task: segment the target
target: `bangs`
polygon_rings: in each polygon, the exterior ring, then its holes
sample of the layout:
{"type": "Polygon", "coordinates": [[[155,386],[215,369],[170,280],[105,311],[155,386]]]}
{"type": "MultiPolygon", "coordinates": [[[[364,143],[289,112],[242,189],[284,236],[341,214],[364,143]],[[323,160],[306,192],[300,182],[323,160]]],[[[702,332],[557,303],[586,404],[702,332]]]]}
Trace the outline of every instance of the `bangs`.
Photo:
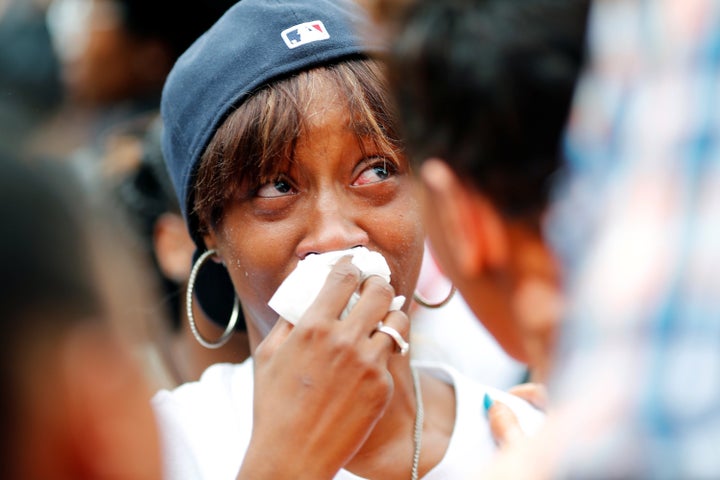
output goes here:
{"type": "Polygon", "coordinates": [[[279,81],[256,92],[229,116],[216,133],[203,155],[198,170],[193,201],[193,214],[197,216],[201,235],[208,232],[208,228],[218,225],[229,202],[249,195],[260,185],[274,180],[292,166],[297,141],[306,128],[305,121],[309,118],[312,99],[322,95],[316,89],[332,87],[348,105],[351,122],[350,127],[356,136],[361,150],[369,139],[378,150],[397,158],[403,150],[383,72],[374,60],[357,59],[330,66],[317,68],[279,81]]]}

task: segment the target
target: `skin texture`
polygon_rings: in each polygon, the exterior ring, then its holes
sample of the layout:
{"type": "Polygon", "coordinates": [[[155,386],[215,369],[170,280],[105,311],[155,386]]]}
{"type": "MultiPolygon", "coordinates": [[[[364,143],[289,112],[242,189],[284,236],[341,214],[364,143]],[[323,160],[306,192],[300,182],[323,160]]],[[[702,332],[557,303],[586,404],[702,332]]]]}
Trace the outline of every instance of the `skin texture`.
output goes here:
{"type": "MultiPolygon", "coordinates": [[[[349,127],[349,119],[342,100],[332,93],[313,98],[315,112],[308,123],[308,132],[299,138],[294,164],[278,182],[263,185],[255,193],[248,187],[241,198],[226,209],[223,221],[205,240],[209,248],[217,248],[219,257],[226,265],[250,324],[273,325],[278,315],[266,305],[273,293],[301,259],[310,254],[363,246],[383,254],[392,272],[392,285],[396,293],[411,298],[422,260],[423,232],[408,164],[404,159],[393,161],[383,152],[375,151],[371,141],[365,142],[365,155],[349,127]],[[387,161],[387,174],[381,170],[387,161]]],[[[252,349],[260,342],[258,331],[249,326],[252,349]]],[[[321,84],[315,90],[319,92],[334,92],[334,86],[321,84]]]]}
{"type": "MultiPolygon", "coordinates": [[[[386,312],[396,293],[411,298],[422,261],[424,237],[412,176],[406,159],[379,151],[368,138],[361,146],[351,129],[348,108],[334,86],[317,76],[304,129],[298,139],[293,161],[276,180],[257,186],[244,185],[238,199],[227,206],[223,220],[204,238],[207,246],[218,251],[217,259],[226,265],[246,315],[255,363],[255,420],[253,438],[238,478],[331,478],[341,466],[365,478],[400,478],[409,476],[413,451],[412,435],[416,409],[409,358],[395,355],[395,345],[388,335],[372,333],[378,321],[383,321],[408,338],[409,326],[405,312],[386,312]],[[349,248],[360,245],[382,253],[392,271],[392,286],[375,276],[360,284],[358,270],[346,261],[335,266],[317,300],[294,329],[266,305],[284,278],[309,254],[349,248]],[[341,322],[337,320],[351,293],[360,286],[361,297],[351,314],[341,322]],[[262,329],[256,326],[276,325],[262,344],[262,329]]],[[[423,377],[422,384],[428,426],[423,433],[420,473],[426,472],[440,461],[446,450],[455,420],[453,388],[433,378],[423,377]]]]}

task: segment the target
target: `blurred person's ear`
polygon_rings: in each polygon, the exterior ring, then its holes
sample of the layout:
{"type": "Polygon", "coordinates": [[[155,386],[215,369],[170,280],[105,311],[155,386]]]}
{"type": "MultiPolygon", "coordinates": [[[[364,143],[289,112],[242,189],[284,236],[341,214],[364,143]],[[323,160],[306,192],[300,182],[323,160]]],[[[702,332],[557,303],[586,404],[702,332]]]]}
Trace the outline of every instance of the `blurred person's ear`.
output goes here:
{"type": "Polygon", "coordinates": [[[151,391],[145,378],[130,350],[113,334],[102,328],[79,327],[68,334],[60,354],[63,384],[63,396],[67,406],[66,410],[69,446],[75,462],[76,478],[153,479],[161,478],[160,451],[155,419],[150,405],[151,391]]]}
{"type": "Polygon", "coordinates": [[[446,162],[438,159],[428,159],[421,168],[420,176],[425,188],[426,227],[435,251],[444,269],[468,279],[472,279],[502,268],[506,265],[508,258],[508,248],[503,221],[500,215],[486,198],[463,182],[446,162]]]}
{"type": "Polygon", "coordinates": [[[515,260],[518,237],[511,225],[490,200],[468,183],[464,182],[447,163],[439,159],[430,159],[425,161],[420,170],[420,175],[424,188],[423,209],[426,232],[434,254],[443,270],[459,290],[473,312],[508,354],[521,362],[528,363],[529,359],[521,323],[515,314],[514,298],[516,285],[522,272],[516,269],[515,260]]]}
{"type": "Polygon", "coordinates": [[[473,309],[508,353],[531,366],[534,380],[543,381],[549,367],[550,355],[554,347],[556,329],[562,308],[562,298],[560,293],[558,263],[536,223],[525,218],[514,218],[503,215],[488,198],[463,181],[446,162],[432,158],[423,164],[420,174],[425,188],[426,229],[435,252],[445,271],[464,295],[473,309]]]}
{"type": "Polygon", "coordinates": [[[153,240],[156,257],[160,268],[165,276],[179,283],[184,283],[188,280],[195,246],[187,230],[184,220],[179,214],[167,213],[160,216],[155,223],[153,240]]]}

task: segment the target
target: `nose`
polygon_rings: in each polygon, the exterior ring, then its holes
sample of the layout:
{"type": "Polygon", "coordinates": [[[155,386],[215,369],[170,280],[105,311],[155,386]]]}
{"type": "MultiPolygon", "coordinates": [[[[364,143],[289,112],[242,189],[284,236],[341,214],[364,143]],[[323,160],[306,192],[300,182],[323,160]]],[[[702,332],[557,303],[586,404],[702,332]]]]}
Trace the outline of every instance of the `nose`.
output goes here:
{"type": "Polygon", "coordinates": [[[356,217],[359,207],[350,205],[337,195],[329,195],[317,198],[308,216],[308,228],[307,233],[297,246],[296,255],[303,260],[307,255],[347,249],[357,246],[368,246],[369,238],[367,232],[359,226],[356,217]]]}

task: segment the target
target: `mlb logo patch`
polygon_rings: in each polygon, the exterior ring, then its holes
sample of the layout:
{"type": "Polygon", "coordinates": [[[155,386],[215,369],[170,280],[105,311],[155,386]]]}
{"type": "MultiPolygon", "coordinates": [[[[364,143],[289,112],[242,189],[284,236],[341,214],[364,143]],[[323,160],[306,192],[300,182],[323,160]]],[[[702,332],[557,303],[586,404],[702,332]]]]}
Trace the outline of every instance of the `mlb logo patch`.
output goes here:
{"type": "Polygon", "coordinates": [[[318,41],[325,40],[331,38],[321,21],[317,20],[296,25],[285,30],[280,34],[288,48],[293,49],[302,45],[318,41]]]}

